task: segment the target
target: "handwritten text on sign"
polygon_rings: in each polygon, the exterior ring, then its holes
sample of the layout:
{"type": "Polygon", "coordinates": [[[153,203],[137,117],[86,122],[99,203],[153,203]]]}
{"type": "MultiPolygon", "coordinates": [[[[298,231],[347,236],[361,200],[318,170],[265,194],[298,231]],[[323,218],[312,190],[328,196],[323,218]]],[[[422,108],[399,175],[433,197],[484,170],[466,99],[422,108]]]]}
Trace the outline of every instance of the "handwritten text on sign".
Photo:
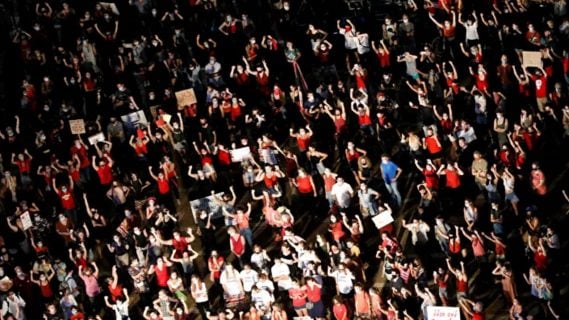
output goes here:
{"type": "Polygon", "coordinates": [[[458,307],[447,307],[431,306],[427,306],[427,318],[430,320],[460,320],[460,311],[458,307]]]}

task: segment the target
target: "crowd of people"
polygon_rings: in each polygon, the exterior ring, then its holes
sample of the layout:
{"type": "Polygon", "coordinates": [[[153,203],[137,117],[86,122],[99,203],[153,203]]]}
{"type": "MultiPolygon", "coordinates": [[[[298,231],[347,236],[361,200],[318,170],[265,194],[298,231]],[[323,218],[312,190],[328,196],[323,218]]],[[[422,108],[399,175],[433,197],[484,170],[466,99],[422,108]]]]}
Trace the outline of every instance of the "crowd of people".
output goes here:
{"type": "Polygon", "coordinates": [[[431,307],[456,307],[464,319],[563,319],[568,309],[561,303],[567,276],[564,234],[569,196],[565,193],[569,135],[569,26],[566,0],[519,1],[404,0],[376,9],[379,3],[309,0],[260,0],[118,1],[29,0],[4,2],[11,43],[3,49],[5,85],[0,134],[0,227],[0,320],[160,319],[429,319],[431,307]],[[176,93],[193,88],[188,100],[176,93]]]}

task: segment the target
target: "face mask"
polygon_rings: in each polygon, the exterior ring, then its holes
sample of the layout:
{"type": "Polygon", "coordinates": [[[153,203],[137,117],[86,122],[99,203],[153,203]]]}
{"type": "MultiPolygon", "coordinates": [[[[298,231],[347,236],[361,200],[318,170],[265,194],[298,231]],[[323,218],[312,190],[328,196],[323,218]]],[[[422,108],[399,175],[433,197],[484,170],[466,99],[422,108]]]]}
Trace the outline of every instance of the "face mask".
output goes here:
{"type": "Polygon", "coordinates": [[[40,29],[40,27],[39,26],[35,26],[32,28],[36,31],[39,31],[40,29]]]}

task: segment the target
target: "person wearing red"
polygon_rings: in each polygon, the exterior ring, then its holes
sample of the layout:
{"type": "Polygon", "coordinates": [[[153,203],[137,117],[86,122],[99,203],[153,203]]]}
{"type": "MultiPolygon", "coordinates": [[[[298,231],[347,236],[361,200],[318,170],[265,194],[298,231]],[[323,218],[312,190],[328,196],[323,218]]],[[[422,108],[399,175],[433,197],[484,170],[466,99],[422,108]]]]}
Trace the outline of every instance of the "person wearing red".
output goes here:
{"type": "Polygon", "coordinates": [[[224,265],[225,261],[224,257],[218,255],[217,251],[216,250],[212,250],[211,255],[208,259],[208,269],[210,273],[210,279],[213,283],[218,282],[221,274],[221,271],[224,265]]]}
{"type": "Polygon", "coordinates": [[[91,163],[88,154],[88,148],[80,137],[74,140],[74,144],[70,149],[70,153],[72,157],[77,155],[79,159],[80,167],[81,182],[86,182],[90,180],[90,171],[91,163]]]}
{"type": "Polygon", "coordinates": [[[321,292],[322,285],[317,282],[315,278],[311,277],[304,278],[306,283],[304,287],[306,291],[308,301],[312,304],[312,308],[309,308],[309,316],[314,319],[325,319],[325,310],[324,305],[322,301],[321,292]]]}
{"type": "Polygon", "coordinates": [[[308,317],[308,311],[306,306],[307,302],[307,296],[305,287],[300,287],[297,280],[293,278],[292,283],[292,287],[288,291],[289,297],[292,301],[292,305],[298,317],[308,317]]]}
{"type": "Polygon", "coordinates": [[[98,165],[97,164],[95,155],[93,156],[91,161],[93,169],[95,170],[99,178],[99,181],[102,187],[102,189],[107,190],[110,186],[113,180],[113,175],[112,168],[114,163],[112,159],[110,158],[108,154],[104,154],[98,165]]]}
{"type": "Polygon", "coordinates": [[[350,319],[348,309],[341,296],[335,296],[333,299],[333,305],[332,312],[336,320],[348,320],[350,319]]]}
{"type": "Polygon", "coordinates": [[[24,149],[24,153],[20,153],[16,156],[13,152],[11,162],[16,166],[17,166],[20,177],[20,181],[23,187],[26,187],[32,183],[32,180],[30,176],[30,172],[33,158],[30,154],[27,149],[24,149]]]}
{"type": "Polygon", "coordinates": [[[298,133],[294,133],[294,131],[291,127],[290,131],[289,136],[296,139],[298,148],[300,152],[305,152],[307,151],[310,144],[310,140],[313,135],[313,131],[309,128],[311,127],[307,125],[306,128],[300,128],[298,133]]]}
{"type": "Polygon", "coordinates": [[[171,247],[176,251],[175,258],[181,258],[184,251],[188,250],[188,248],[195,239],[192,228],[188,227],[187,229],[188,237],[182,237],[179,231],[172,232],[173,238],[168,240],[163,240],[159,235],[156,239],[163,245],[173,246],[171,247]]]}
{"type": "Polygon", "coordinates": [[[168,281],[170,277],[169,267],[173,265],[166,257],[158,257],[155,265],[151,265],[148,274],[154,273],[156,276],[156,284],[161,288],[168,288],[168,281]]]}
{"type": "Polygon", "coordinates": [[[298,174],[297,178],[292,180],[293,185],[297,188],[301,200],[308,200],[313,197],[317,197],[317,192],[312,176],[308,175],[303,168],[298,169],[298,174]]]}
{"type": "Polygon", "coordinates": [[[57,186],[55,177],[52,181],[52,185],[53,189],[60,199],[60,203],[61,207],[67,214],[72,220],[74,224],[78,224],[78,219],[76,211],[76,205],[73,194],[74,188],[74,183],[72,178],[69,175],[68,178],[69,180],[68,185],[64,185],[59,188],[57,186]]]}
{"type": "Polygon", "coordinates": [[[442,145],[439,140],[435,132],[432,127],[428,127],[426,131],[426,135],[423,139],[423,147],[428,153],[430,158],[433,159],[433,162],[438,165],[441,163],[440,159],[442,156],[442,149],[443,151],[442,145]]]}
{"type": "Polygon", "coordinates": [[[238,259],[240,263],[241,264],[242,264],[242,260],[244,253],[245,255],[246,247],[246,242],[245,237],[240,234],[234,226],[230,226],[227,231],[227,232],[229,236],[230,246],[231,251],[238,259]]]}
{"type": "Polygon", "coordinates": [[[533,75],[529,76],[527,69],[524,69],[524,72],[527,78],[531,78],[534,83],[535,87],[535,93],[536,101],[538,108],[540,112],[545,112],[545,106],[548,101],[548,78],[547,74],[543,68],[539,68],[533,75]]]}
{"type": "Polygon", "coordinates": [[[162,170],[156,175],[152,172],[152,167],[148,167],[149,175],[156,181],[158,192],[158,197],[160,202],[165,204],[169,208],[173,209],[175,207],[173,201],[169,179],[166,176],[162,170]]]}

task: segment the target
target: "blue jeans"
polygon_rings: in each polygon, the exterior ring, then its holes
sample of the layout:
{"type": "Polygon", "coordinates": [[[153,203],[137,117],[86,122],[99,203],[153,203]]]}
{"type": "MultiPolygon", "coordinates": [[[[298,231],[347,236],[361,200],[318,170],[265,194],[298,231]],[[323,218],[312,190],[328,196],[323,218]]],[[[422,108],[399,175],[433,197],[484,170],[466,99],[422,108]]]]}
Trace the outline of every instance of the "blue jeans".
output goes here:
{"type": "Polygon", "coordinates": [[[389,183],[385,182],[385,186],[388,191],[394,199],[399,207],[400,206],[401,206],[402,199],[398,189],[397,182],[398,181],[392,181],[389,183]]]}
{"type": "Polygon", "coordinates": [[[253,245],[253,234],[251,229],[249,228],[242,228],[244,229],[240,229],[239,232],[245,239],[247,244],[251,249],[253,245]]]}

